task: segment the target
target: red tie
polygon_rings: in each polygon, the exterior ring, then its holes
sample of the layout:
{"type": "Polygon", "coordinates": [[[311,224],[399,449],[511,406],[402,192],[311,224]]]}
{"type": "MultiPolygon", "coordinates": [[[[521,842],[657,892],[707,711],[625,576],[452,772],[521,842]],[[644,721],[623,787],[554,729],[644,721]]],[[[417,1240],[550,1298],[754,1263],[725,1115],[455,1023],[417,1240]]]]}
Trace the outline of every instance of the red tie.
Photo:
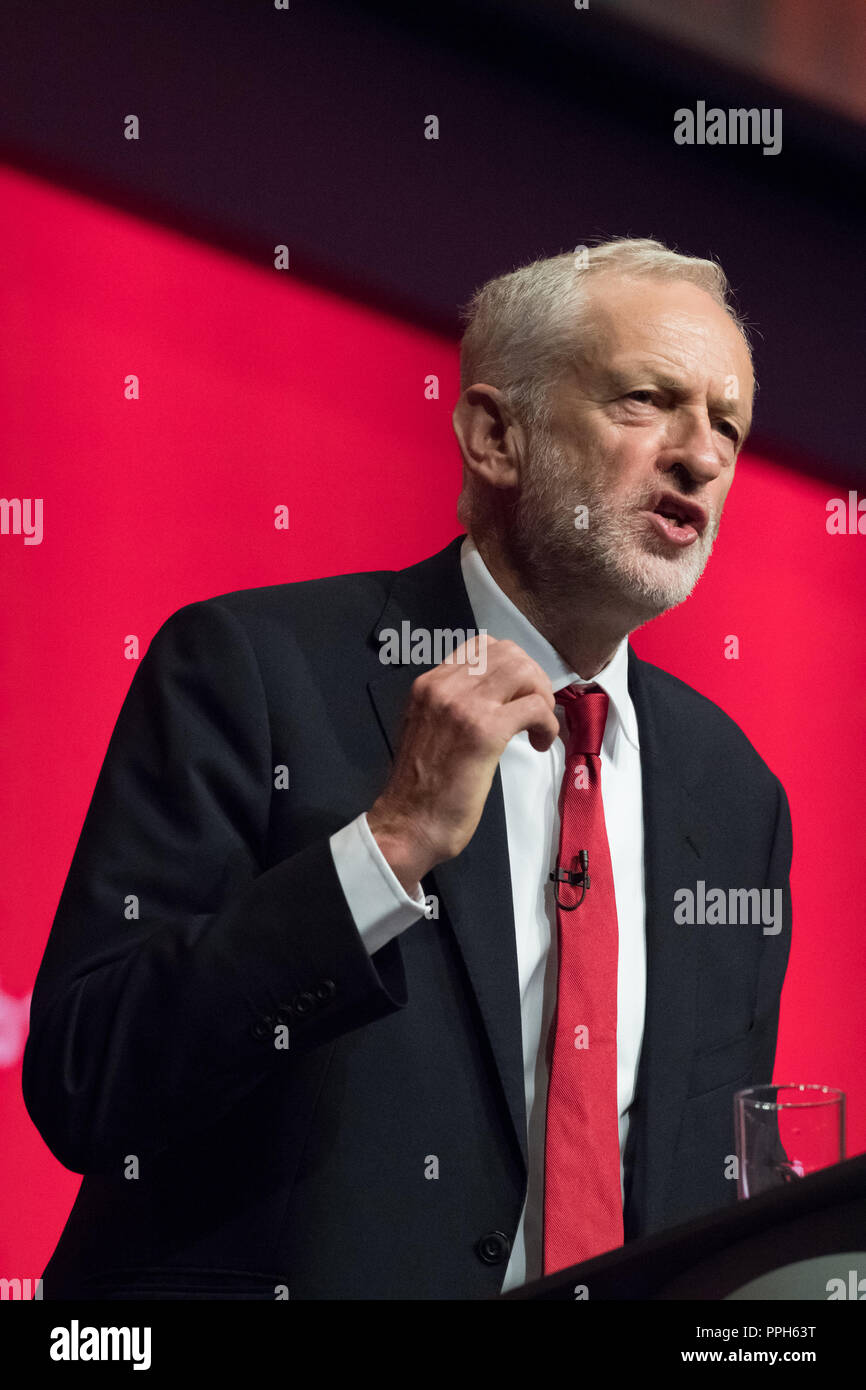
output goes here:
{"type": "Polygon", "coordinates": [[[559,970],[555,1032],[548,1097],[545,1147],[544,1274],[562,1269],[623,1244],[617,1080],[617,980],[618,928],[611,865],[602,801],[600,752],[609,704],[608,696],[596,686],[572,685],[557,692],[556,700],[564,708],[569,733],[560,799],[559,869],[581,872],[580,850],[588,853],[589,888],[556,881],[559,970]]]}

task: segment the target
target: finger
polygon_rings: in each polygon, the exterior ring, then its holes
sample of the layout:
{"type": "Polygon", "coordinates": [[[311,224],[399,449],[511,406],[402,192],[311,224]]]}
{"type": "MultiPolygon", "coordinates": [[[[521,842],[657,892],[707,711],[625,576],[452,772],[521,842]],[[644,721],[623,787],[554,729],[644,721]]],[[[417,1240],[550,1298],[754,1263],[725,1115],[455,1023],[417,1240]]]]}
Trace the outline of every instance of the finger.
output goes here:
{"type": "Polygon", "coordinates": [[[532,746],[539,751],[546,751],[560,733],[559,721],[542,694],[535,692],[509,702],[503,706],[498,732],[507,741],[517,733],[524,731],[528,732],[532,746]]]}
{"type": "MultiPolygon", "coordinates": [[[[469,671],[474,680],[482,681],[485,696],[497,699],[503,704],[518,697],[538,692],[546,697],[552,711],[555,703],[552,684],[544,669],[517,644],[510,640],[497,640],[483,634],[481,640],[493,645],[481,647],[482,659],[480,663],[469,664],[469,671]]],[[[474,657],[475,653],[469,643],[463,643],[469,657],[474,657]]],[[[461,663],[448,663],[454,667],[461,663]]]]}

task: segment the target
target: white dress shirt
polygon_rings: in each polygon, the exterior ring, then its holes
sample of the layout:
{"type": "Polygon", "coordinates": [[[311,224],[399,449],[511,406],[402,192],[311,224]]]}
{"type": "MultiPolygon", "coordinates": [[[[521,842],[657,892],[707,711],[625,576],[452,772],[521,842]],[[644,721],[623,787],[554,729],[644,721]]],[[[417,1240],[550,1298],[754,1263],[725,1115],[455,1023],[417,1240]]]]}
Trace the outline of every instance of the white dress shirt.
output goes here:
{"type": "MultiPolygon", "coordinates": [[[[555,1017],[558,962],[556,908],[549,873],[555,868],[559,842],[558,796],[564,771],[567,730],[563,710],[557,708],[562,734],[544,754],[532,748],[526,731],[513,736],[500,759],[510,866],[520,994],[529,1165],[526,1198],[501,1291],[542,1276],[545,1121],[549,1071],[547,1043],[555,1017]]],[[[644,1027],[646,976],[642,787],[637,721],[628,690],[628,643],[625,637],[608,664],[592,680],[610,696],[601,754],[602,797],[611,856],[619,937],[617,988],[617,1088],[622,1186],[624,1154],[644,1027]]],[[[383,856],[363,814],[331,837],[331,849],[341,886],[370,955],[424,916],[424,896],[414,899],[406,893],[383,856]]],[[[496,584],[469,535],[461,547],[462,574],[477,627],[497,639],[512,639],[545,671],[556,691],[572,683],[584,683],[496,584]]]]}

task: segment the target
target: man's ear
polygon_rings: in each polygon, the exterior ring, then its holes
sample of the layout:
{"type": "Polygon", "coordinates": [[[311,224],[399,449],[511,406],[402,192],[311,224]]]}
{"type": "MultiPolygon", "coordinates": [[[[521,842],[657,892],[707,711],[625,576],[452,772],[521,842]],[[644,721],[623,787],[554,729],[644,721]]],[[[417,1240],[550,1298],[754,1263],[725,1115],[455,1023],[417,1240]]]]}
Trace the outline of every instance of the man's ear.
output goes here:
{"type": "Polygon", "coordinates": [[[457,401],[452,416],[452,423],[465,465],[475,475],[491,486],[506,488],[518,486],[525,452],[525,434],[498,389],[479,382],[467,388],[457,401]]]}

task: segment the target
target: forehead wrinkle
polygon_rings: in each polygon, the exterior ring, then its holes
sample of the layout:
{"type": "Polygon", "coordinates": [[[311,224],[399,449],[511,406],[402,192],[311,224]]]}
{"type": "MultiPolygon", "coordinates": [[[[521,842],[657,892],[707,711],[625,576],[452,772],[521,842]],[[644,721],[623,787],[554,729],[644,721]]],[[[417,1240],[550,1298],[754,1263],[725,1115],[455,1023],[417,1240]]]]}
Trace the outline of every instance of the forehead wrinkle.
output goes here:
{"type": "Polygon", "coordinates": [[[730,313],[708,291],[687,281],[667,281],[643,280],[625,277],[616,282],[597,281],[588,291],[587,306],[598,323],[603,320],[615,331],[620,327],[630,329],[639,325],[654,330],[668,326],[682,325],[706,333],[723,322],[739,338],[740,332],[730,313]]]}
{"type": "Polygon", "coordinates": [[[730,330],[730,337],[706,316],[671,308],[651,317],[616,313],[613,305],[602,302],[593,304],[590,330],[576,346],[575,356],[590,366],[607,366],[612,358],[626,352],[656,354],[666,357],[680,367],[686,366],[686,360],[709,356],[718,364],[717,369],[721,371],[724,365],[720,360],[728,353],[733,360],[741,351],[751,371],[750,355],[745,339],[723,310],[725,327],[730,330]]]}
{"type": "Polygon", "coordinates": [[[706,319],[687,314],[670,312],[651,320],[639,319],[623,325],[626,341],[620,331],[617,347],[620,352],[647,353],[651,356],[657,354],[681,366],[707,359],[722,371],[724,357],[735,358],[741,351],[747,359],[749,355],[744,340],[732,323],[730,336],[706,319]],[[635,330],[642,330],[647,341],[646,347],[638,340],[628,344],[628,335],[635,337],[635,330]]]}

